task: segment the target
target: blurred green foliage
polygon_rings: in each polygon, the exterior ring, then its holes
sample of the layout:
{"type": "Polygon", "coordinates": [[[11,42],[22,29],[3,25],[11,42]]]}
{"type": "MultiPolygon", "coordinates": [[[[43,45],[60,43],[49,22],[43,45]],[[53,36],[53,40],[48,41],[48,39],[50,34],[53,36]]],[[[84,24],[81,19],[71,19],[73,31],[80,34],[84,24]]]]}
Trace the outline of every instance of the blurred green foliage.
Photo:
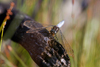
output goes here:
{"type": "MultiPolygon", "coordinates": [[[[97,6],[100,6],[100,1],[98,0],[93,0],[89,1],[88,6],[86,9],[87,10],[82,10],[81,11],[82,7],[79,9],[76,7],[75,6],[78,2],[80,5],[78,7],[81,6],[81,3],[82,0],[75,0],[75,4],[74,2],[73,6],[71,0],[70,1],[70,2],[67,0],[14,0],[16,3],[16,5],[17,9],[33,18],[35,20],[44,24],[51,24],[53,25],[58,23],[62,20],[65,20],[66,24],[63,26],[61,30],[62,30],[66,38],[72,47],[72,48],[74,51],[74,58],[70,57],[71,61],[71,67],[100,67],[100,52],[99,54],[100,46],[100,29],[99,31],[100,23],[100,19],[99,21],[100,15],[100,8],[97,6]],[[67,8],[68,4],[71,4],[72,6],[73,7],[69,7],[69,9],[65,11],[63,10],[67,8]],[[70,17],[71,18],[69,19],[73,21],[67,22],[66,19],[70,17]],[[70,16],[68,15],[67,11],[71,12],[70,16]],[[79,10],[80,10],[81,10],[80,12],[76,17],[76,15],[79,10]],[[76,9],[76,10],[74,9],[75,7],[76,9]],[[73,10],[70,10],[71,9],[73,10]]],[[[5,49],[5,53],[1,54],[0,64],[1,62],[2,64],[0,66],[3,67],[34,67],[38,67],[31,58],[26,50],[18,44],[13,42],[10,42],[12,43],[7,45],[10,45],[12,49],[11,51],[6,48],[8,47],[3,48],[4,51],[5,49]]],[[[13,0],[8,0],[11,2],[13,0]]],[[[6,0],[1,0],[4,1],[6,2],[6,0]]],[[[7,2],[8,4],[8,1],[7,2]]]]}

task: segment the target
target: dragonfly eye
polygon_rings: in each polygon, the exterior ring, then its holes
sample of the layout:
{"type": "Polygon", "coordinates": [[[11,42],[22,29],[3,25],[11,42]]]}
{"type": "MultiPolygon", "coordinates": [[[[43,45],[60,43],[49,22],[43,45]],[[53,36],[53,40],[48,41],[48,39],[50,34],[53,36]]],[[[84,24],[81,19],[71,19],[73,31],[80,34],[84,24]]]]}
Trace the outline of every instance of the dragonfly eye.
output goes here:
{"type": "Polygon", "coordinates": [[[55,35],[57,33],[55,30],[55,35]]]}
{"type": "Polygon", "coordinates": [[[59,28],[57,28],[57,31],[59,31],[59,28]]]}
{"type": "Polygon", "coordinates": [[[59,27],[55,26],[51,29],[50,33],[53,35],[55,34],[59,31],[59,27]]]}

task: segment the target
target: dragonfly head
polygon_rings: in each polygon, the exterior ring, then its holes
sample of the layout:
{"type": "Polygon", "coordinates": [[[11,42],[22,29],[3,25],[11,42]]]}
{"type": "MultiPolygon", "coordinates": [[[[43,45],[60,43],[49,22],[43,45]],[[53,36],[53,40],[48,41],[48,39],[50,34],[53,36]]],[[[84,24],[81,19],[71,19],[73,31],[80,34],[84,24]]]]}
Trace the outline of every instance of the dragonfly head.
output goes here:
{"type": "Polygon", "coordinates": [[[58,32],[60,27],[62,27],[62,26],[64,23],[64,21],[62,21],[59,23],[51,29],[50,33],[53,35],[54,35],[58,32]]]}
{"type": "Polygon", "coordinates": [[[50,33],[53,35],[54,35],[59,31],[59,27],[55,26],[51,29],[50,33]]]}

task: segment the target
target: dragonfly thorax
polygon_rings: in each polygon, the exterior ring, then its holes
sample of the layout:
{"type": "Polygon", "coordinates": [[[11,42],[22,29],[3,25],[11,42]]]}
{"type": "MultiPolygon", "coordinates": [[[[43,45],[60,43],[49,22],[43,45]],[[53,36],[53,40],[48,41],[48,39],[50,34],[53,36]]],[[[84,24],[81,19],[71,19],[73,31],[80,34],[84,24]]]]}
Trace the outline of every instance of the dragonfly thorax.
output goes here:
{"type": "Polygon", "coordinates": [[[55,26],[50,30],[50,34],[53,35],[54,35],[59,31],[59,27],[55,26]]]}

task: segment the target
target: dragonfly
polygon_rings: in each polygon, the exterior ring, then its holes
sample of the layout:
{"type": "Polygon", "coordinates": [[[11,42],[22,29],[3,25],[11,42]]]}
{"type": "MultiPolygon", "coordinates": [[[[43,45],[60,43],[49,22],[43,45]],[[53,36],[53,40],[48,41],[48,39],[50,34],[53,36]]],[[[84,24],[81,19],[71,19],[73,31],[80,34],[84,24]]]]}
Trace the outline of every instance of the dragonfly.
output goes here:
{"type": "Polygon", "coordinates": [[[69,55],[71,56],[74,57],[74,52],[73,50],[67,41],[60,29],[64,25],[65,21],[62,21],[58,23],[57,25],[50,25],[45,27],[41,27],[41,28],[35,28],[35,27],[34,28],[32,24],[34,21],[25,21],[23,24],[24,26],[28,27],[29,29],[28,31],[26,31],[26,33],[34,33],[35,31],[39,31],[48,28],[48,27],[52,27],[51,30],[49,31],[50,33],[53,37],[56,38],[56,39],[58,41],[59,39],[56,36],[57,33],[60,31],[61,41],[60,43],[62,44],[66,51],[67,51],[68,55],[69,55]],[[62,43],[61,42],[62,42],[62,43]]]}

